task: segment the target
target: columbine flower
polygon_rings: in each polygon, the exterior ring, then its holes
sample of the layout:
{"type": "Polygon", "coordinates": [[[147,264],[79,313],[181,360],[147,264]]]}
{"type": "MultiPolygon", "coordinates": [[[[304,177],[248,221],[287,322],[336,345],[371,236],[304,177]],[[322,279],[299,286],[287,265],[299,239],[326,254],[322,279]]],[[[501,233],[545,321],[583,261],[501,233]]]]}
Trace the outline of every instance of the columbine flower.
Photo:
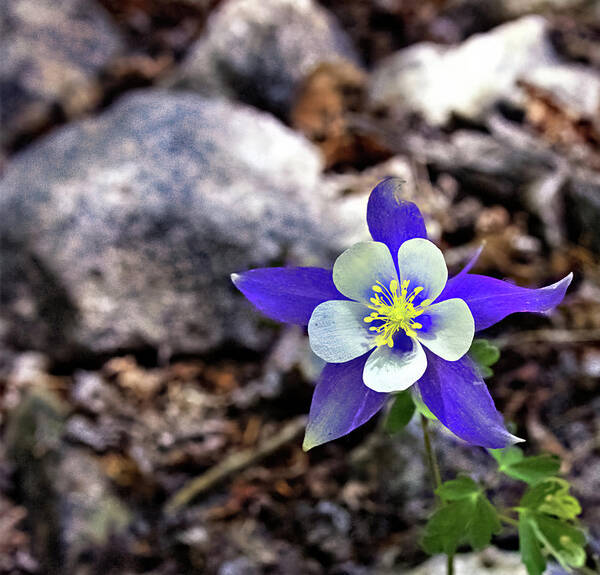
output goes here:
{"type": "Polygon", "coordinates": [[[309,267],[256,269],[232,276],[233,283],[260,310],[273,319],[308,327],[311,349],[327,363],[314,391],[304,443],[307,449],[345,435],[368,420],[384,406],[389,393],[412,387],[430,410],[448,429],[467,442],[489,448],[500,448],[519,440],[508,432],[476,367],[467,354],[475,332],[487,328],[514,312],[546,312],[561,302],[572,279],[572,273],[555,284],[539,289],[527,289],[489,277],[468,273],[478,257],[479,251],[463,270],[450,280],[442,253],[426,236],[424,221],[416,205],[400,198],[401,180],[390,178],[379,183],[370,194],[367,210],[367,222],[373,241],[358,243],[340,255],[334,264],[333,271],[309,267]]]}

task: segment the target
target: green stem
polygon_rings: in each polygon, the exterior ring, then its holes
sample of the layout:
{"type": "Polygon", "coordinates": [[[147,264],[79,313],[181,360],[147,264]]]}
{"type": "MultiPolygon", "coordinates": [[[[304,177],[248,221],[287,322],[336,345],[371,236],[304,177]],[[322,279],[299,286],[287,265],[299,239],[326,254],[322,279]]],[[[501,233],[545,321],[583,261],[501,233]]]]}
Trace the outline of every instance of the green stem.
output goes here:
{"type": "Polygon", "coordinates": [[[454,575],[454,565],[453,558],[454,560],[454,555],[447,555],[447,565],[446,572],[447,570],[447,575],[454,575]]]}
{"type": "MultiPolygon", "coordinates": [[[[442,484],[441,476],[435,452],[433,448],[429,431],[429,423],[427,418],[421,414],[421,424],[423,432],[425,449],[427,462],[432,481],[434,487],[434,491],[438,489],[442,484]]],[[[447,575],[454,575],[454,554],[448,554],[446,571],[447,575]]]]}
{"type": "Polygon", "coordinates": [[[498,516],[500,520],[504,522],[513,526],[518,527],[518,521],[508,516],[503,514],[499,514],[498,516]]]}
{"type": "Polygon", "coordinates": [[[441,477],[435,453],[433,449],[429,431],[428,420],[425,416],[421,415],[421,423],[423,431],[426,456],[431,477],[435,490],[442,485],[441,477]]]}

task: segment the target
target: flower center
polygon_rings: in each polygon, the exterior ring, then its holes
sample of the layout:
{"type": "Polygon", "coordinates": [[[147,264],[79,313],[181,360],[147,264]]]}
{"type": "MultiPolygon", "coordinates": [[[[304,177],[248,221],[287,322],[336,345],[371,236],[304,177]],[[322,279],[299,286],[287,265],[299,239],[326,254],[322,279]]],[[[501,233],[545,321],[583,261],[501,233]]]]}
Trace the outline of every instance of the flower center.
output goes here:
{"type": "Polygon", "coordinates": [[[387,345],[393,348],[393,338],[398,331],[402,330],[410,337],[416,337],[416,329],[421,329],[423,325],[413,320],[423,313],[433,300],[426,299],[416,306],[412,303],[416,296],[423,291],[424,287],[415,287],[409,295],[408,288],[410,281],[405,279],[399,287],[399,282],[395,279],[390,282],[389,288],[380,282],[372,286],[374,297],[370,297],[371,305],[367,306],[373,312],[363,319],[367,323],[378,321],[378,325],[370,326],[369,330],[377,333],[375,341],[377,346],[387,345]]]}

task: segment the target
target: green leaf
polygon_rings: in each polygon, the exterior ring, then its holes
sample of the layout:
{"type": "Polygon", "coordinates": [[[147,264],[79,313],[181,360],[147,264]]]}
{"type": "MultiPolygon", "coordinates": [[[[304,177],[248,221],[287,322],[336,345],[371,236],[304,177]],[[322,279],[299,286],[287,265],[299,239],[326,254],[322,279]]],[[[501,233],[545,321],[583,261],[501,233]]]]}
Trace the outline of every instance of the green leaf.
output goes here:
{"type": "Polygon", "coordinates": [[[541,545],[537,538],[533,525],[532,518],[526,513],[521,513],[519,517],[518,529],[519,537],[519,547],[522,561],[526,567],[529,575],[542,575],[546,567],[546,560],[541,550],[541,545]]]}
{"type": "Polygon", "coordinates": [[[502,527],[495,508],[485,496],[481,495],[475,499],[475,509],[474,514],[477,520],[471,522],[468,526],[468,538],[472,547],[477,550],[483,549],[489,545],[493,534],[497,534],[501,532],[502,527]]]}
{"type": "Polygon", "coordinates": [[[468,353],[471,354],[472,359],[481,365],[488,366],[494,365],[498,360],[500,356],[500,349],[485,339],[474,339],[468,353]]]}
{"type": "Polygon", "coordinates": [[[494,372],[490,367],[477,364],[477,368],[482,378],[487,379],[493,376],[494,372]]]}
{"type": "Polygon", "coordinates": [[[387,415],[384,425],[384,430],[389,433],[392,434],[399,432],[409,423],[415,411],[415,404],[410,391],[403,391],[397,394],[390,410],[387,415]]]}
{"type": "Polygon", "coordinates": [[[542,552],[544,550],[555,558],[563,568],[569,570],[569,567],[582,567],[586,560],[585,546],[586,540],[584,533],[579,529],[563,521],[541,513],[526,511],[520,513],[519,526],[520,550],[522,559],[528,570],[529,575],[542,575],[546,562],[542,552]]]}
{"type": "Polygon", "coordinates": [[[498,449],[488,449],[489,452],[494,458],[497,462],[500,468],[505,468],[517,462],[522,460],[524,457],[523,453],[521,449],[515,446],[510,446],[510,447],[498,449]]]}
{"type": "Polygon", "coordinates": [[[500,471],[511,477],[518,479],[530,484],[534,484],[550,476],[557,474],[560,468],[560,461],[558,457],[546,454],[528,457],[524,456],[522,450],[513,446],[508,448],[489,451],[498,463],[500,471]]]}
{"type": "Polygon", "coordinates": [[[579,528],[569,523],[582,511],[578,501],[568,493],[570,487],[568,482],[561,478],[551,477],[543,480],[529,488],[522,498],[519,505],[519,533],[522,558],[528,570],[529,575],[541,575],[545,566],[545,560],[541,551],[549,552],[564,568],[573,567],[580,567],[585,564],[586,556],[584,548],[586,543],[585,535],[579,528]]]}
{"type": "Polygon", "coordinates": [[[467,497],[471,497],[480,493],[481,489],[475,481],[469,477],[465,476],[461,476],[456,479],[445,482],[441,486],[436,489],[435,493],[445,502],[463,499],[467,497]]]}
{"type": "Polygon", "coordinates": [[[584,565],[586,560],[585,546],[586,542],[585,536],[581,530],[558,519],[541,514],[534,514],[533,528],[538,539],[542,542],[544,546],[556,559],[563,567],[580,567],[584,565]]]}
{"type": "Polygon", "coordinates": [[[489,367],[495,364],[498,360],[500,356],[500,350],[486,339],[474,339],[468,353],[478,366],[481,375],[485,378],[493,376],[493,370],[489,367]]]}
{"type": "Polygon", "coordinates": [[[430,518],[425,528],[425,532],[422,544],[425,551],[431,555],[442,553],[450,555],[454,554],[464,538],[465,528],[468,524],[472,515],[472,506],[469,500],[462,500],[453,502],[442,507],[435,512],[430,518]]]}
{"type": "Polygon", "coordinates": [[[500,470],[513,478],[520,479],[530,484],[534,484],[543,479],[557,474],[560,468],[560,462],[559,458],[553,455],[544,454],[542,455],[527,457],[522,460],[511,465],[506,470],[502,469],[500,470]]]}
{"type": "Polygon", "coordinates": [[[492,535],[500,532],[501,526],[495,509],[474,481],[467,477],[463,477],[445,483],[435,492],[444,500],[448,502],[434,513],[426,525],[423,546],[426,551],[431,554],[441,553],[454,554],[460,545],[465,543],[476,549],[484,548],[490,543],[492,535]]]}
{"type": "Polygon", "coordinates": [[[581,507],[577,499],[568,493],[570,486],[568,482],[559,478],[547,478],[529,489],[524,495],[521,500],[519,506],[567,520],[575,519],[581,512],[581,507]]]}

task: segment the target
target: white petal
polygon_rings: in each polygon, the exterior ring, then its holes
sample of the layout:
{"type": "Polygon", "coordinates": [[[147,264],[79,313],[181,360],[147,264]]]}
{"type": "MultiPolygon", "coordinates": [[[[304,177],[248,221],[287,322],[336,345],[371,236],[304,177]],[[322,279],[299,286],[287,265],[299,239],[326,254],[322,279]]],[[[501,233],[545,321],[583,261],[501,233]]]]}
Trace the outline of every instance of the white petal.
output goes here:
{"type": "Polygon", "coordinates": [[[441,293],[445,286],[448,278],[448,273],[445,261],[442,253],[438,247],[430,241],[422,238],[414,238],[403,242],[398,251],[398,266],[401,281],[410,280],[409,293],[417,287],[424,287],[417,301],[424,299],[434,300],[441,293]]]}
{"type": "Polygon", "coordinates": [[[348,298],[368,304],[373,294],[372,286],[381,281],[388,288],[392,279],[397,279],[397,273],[391,253],[384,243],[371,241],[358,243],[342,253],[337,259],[333,268],[333,281],[338,290],[348,298]]]}
{"type": "Polygon", "coordinates": [[[454,298],[430,306],[424,314],[416,319],[425,325],[425,319],[421,322],[421,318],[431,318],[431,325],[424,330],[417,330],[417,337],[421,343],[441,358],[450,361],[455,361],[461,358],[470,348],[474,335],[474,319],[466,303],[462,299],[454,298]]]}
{"type": "Polygon", "coordinates": [[[361,303],[346,301],[331,300],[322,303],[316,307],[311,316],[308,326],[309,339],[310,345],[315,354],[327,362],[334,363],[341,363],[349,361],[364,354],[375,346],[375,334],[368,331],[368,324],[364,322],[364,318],[369,315],[369,310],[361,303]]]}
{"type": "Polygon", "coordinates": [[[425,352],[417,340],[411,339],[413,345],[411,350],[403,351],[385,346],[378,347],[368,358],[363,373],[363,380],[366,386],[377,392],[392,392],[405,390],[419,380],[426,370],[427,362],[425,352]]]}

